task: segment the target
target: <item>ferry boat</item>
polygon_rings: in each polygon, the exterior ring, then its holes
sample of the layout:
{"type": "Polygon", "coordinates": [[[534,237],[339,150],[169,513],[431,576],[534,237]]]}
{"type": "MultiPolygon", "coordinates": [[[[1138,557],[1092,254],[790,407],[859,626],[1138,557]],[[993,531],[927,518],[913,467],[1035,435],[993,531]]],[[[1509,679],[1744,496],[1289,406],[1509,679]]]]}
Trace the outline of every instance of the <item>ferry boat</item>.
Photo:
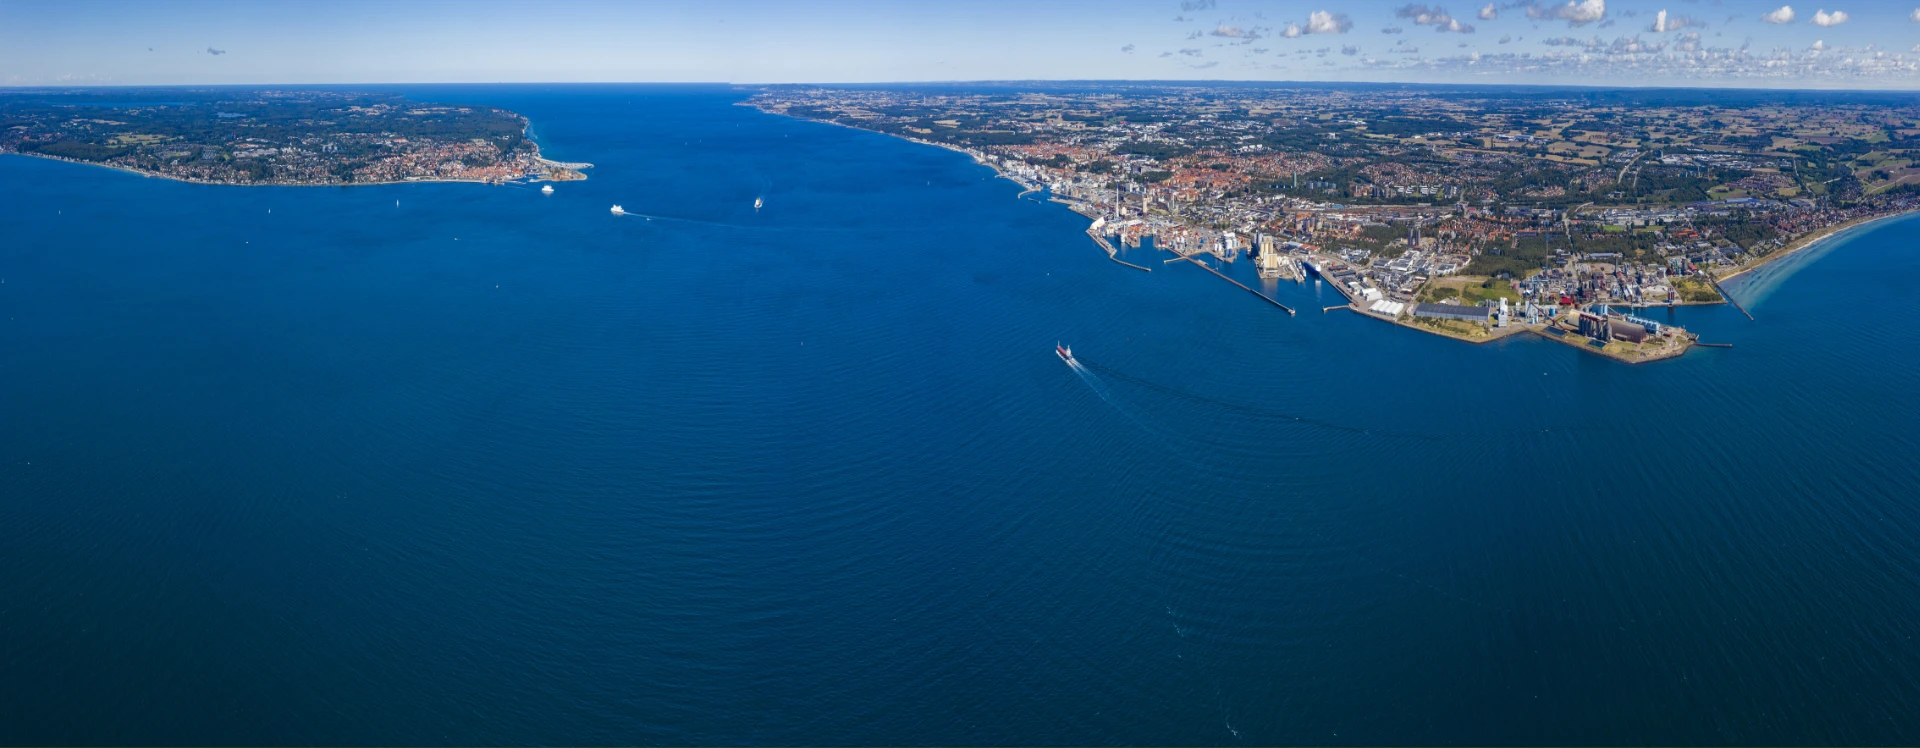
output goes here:
{"type": "Polygon", "coordinates": [[[754,209],[757,211],[761,209],[763,205],[763,198],[757,196],[754,202],[754,209]]]}
{"type": "Polygon", "coordinates": [[[1076,363],[1070,348],[1056,342],[1056,354],[1064,361],[1070,364],[1076,363]]]}
{"type": "Polygon", "coordinates": [[[615,215],[624,215],[625,212],[622,206],[616,204],[611,207],[611,213],[615,215]]]}
{"type": "Polygon", "coordinates": [[[540,191],[544,194],[551,194],[555,191],[552,185],[544,185],[540,191]]]}

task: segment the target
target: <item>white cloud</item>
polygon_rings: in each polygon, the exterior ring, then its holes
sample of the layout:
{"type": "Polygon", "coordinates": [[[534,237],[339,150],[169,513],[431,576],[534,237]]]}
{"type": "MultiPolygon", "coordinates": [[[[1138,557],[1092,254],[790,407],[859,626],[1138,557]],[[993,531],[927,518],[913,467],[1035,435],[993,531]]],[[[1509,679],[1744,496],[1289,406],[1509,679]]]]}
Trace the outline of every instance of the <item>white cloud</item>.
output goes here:
{"type": "Polygon", "coordinates": [[[1490,2],[1478,11],[1478,18],[1481,20],[1494,20],[1497,16],[1497,8],[1494,2],[1490,2]]]}
{"type": "Polygon", "coordinates": [[[1304,29],[1298,24],[1289,22],[1279,36],[1286,38],[1297,38],[1303,35],[1304,29]]]}
{"type": "MultiPolygon", "coordinates": [[[[1474,27],[1460,22],[1448,14],[1446,10],[1437,6],[1432,7],[1422,4],[1409,4],[1398,8],[1395,12],[1396,17],[1405,18],[1418,25],[1432,26],[1439,32],[1474,33],[1474,27]]],[[[1604,2],[1604,0],[1588,0],[1592,2],[1604,2]]]]}
{"type": "Polygon", "coordinates": [[[1536,4],[1527,6],[1527,14],[1532,19],[1559,19],[1568,21],[1570,26],[1580,26],[1602,20],[1606,14],[1606,0],[1569,0],[1565,5],[1548,7],[1536,4]]]}
{"type": "Polygon", "coordinates": [[[1809,48],[1809,50],[1816,51],[1821,51],[1827,48],[1823,40],[1816,40],[1809,48]]]}
{"type": "Polygon", "coordinates": [[[1695,27],[1705,25],[1687,16],[1671,13],[1664,9],[1657,12],[1654,21],[1647,30],[1657,33],[1664,33],[1690,27],[1695,27]]]}
{"type": "Polygon", "coordinates": [[[1911,12],[1909,16],[1910,21],[1920,23],[1920,8],[1917,8],[1911,12]]]}
{"type": "Polygon", "coordinates": [[[1812,18],[1812,22],[1817,25],[1824,27],[1836,26],[1845,22],[1849,19],[1848,13],[1836,10],[1830,14],[1822,9],[1817,11],[1812,18]]]}
{"type": "Polygon", "coordinates": [[[1630,80],[1695,85],[1702,80],[1762,80],[1776,86],[1836,88],[1920,88],[1920,64],[1909,54],[1853,54],[1841,45],[1821,45],[1821,49],[1777,48],[1768,53],[1755,52],[1746,43],[1735,47],[1706,46],[1696,33],[1682,32],[1665,44],[1622,36],[1609,42],[1594,38],[1583,41],[1564,37],[1549,40],[1545,48],[1537,51],[1488,52],[1419,58],[1402,55],[1377,57],[1361,56],[1357,61],[1361,67],[1379,70],[1467,73],[1478,75],[1521,75],[1568,80],[1630,80]]]}
{"type": "Polygon", "coordinates": [[[1311,13],[1305,29],[1307,33],[1320,34],[1339,34],[1346,33],[1352,28],[1352,24],[1347,15],[1343,13],[1332,13],[1322,10],[1311,13]]]}
{"type": "Polygon", "coordinates": [[[1249,38],[1250,33],[1238,26],[1228,25],[1223,23],[1218,25],[1215,30],[1208,33],[1212,36],[1238,39],[1249,38]]]}
{"type": "Polygon", "coordinates": [[[1761,20],[1767,23],[1774,24],[1783,24],[1790,23],[1795,19],[1796,15],[1793,9],[1789,6],[1783,5],[1783,6],[1762,16],[1761,20]]]}

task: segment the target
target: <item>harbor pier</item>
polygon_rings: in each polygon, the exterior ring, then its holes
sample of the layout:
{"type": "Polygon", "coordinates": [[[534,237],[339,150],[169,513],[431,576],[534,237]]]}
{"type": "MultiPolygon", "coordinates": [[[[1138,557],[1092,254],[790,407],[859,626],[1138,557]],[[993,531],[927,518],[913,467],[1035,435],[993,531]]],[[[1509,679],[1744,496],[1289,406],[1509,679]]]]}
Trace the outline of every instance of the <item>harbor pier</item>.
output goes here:
{"type": "Polygon", "coordinates": [[[1266,295],[1261,293],[1218,271],[1205,263],[1185,255],[1175,258],[1186,260],[1202,268],[1215,275],[1285,311],[1291,316],[1296,314],[1295,310],[1266,295]]]}

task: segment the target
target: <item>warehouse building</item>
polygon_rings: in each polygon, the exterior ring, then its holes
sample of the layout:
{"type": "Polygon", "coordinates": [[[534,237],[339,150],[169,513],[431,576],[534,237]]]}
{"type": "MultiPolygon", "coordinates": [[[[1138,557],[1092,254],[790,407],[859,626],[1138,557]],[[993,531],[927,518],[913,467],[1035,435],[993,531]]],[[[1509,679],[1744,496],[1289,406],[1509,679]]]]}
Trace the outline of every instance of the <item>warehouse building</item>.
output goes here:
{"type": "Polygon", "coordinates": [[[1417,317],[1459,320],[1485,324],[1490,310],[1486,307],[1428,303],[1416,305],[1413,314],[1417,317]]]}

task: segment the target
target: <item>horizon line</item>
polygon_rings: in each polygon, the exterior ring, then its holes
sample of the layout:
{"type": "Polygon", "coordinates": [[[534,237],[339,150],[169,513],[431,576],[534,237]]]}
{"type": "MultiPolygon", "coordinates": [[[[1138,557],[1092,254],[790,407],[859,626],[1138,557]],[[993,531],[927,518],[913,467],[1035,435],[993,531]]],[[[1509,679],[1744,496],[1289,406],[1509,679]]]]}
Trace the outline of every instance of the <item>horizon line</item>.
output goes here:
{"type": "Polygon", "coordinates": [[[602,86],[627,85],[765,87],[794,86],[862,86],[871,87],[929,85],[952,86],[979,85],[1016,85],[1117,84],[1171,86],[1263,85],[1284,86],[1402,86],[1444,88],[1575,89],[1601,91],[1744,91],[1794,93],[1823,93],[1920,94],[1920,88],[1809,88],[1727,85],[1608,85],[1584,83],[1484,83],[1360,80],[1171,79],[1029,78],[1021,79],[979,79],[805,82],[673,81],[447,81],[259,83],[176,83],[152,84],[106,83],[76,84],[0,84],[0,93],[24,90],[214,88],[254,89],[353,86],[532,86],[551,85],[602,86]]]}

